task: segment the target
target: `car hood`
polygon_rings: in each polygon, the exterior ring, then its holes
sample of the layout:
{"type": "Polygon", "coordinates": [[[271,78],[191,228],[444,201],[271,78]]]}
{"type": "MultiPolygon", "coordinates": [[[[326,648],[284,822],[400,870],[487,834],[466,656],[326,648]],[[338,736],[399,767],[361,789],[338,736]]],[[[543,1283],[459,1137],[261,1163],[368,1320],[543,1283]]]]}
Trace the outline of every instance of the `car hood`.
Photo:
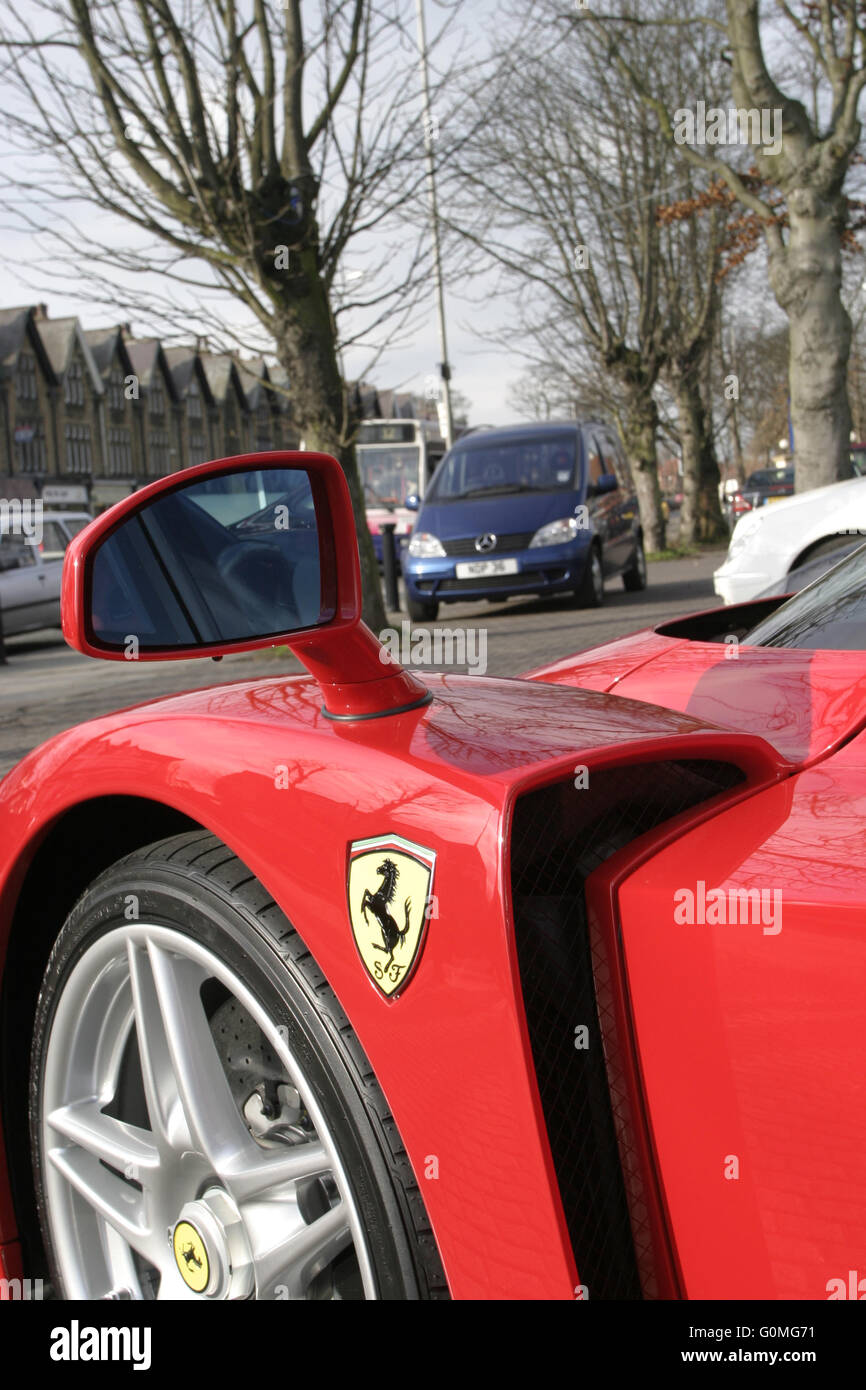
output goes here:
{"type": "Polygon", "coordinates": [[[866,724],[866,652],[765,648],[681,639],[647,630],[526,673],[528,679],[602,691],[676,710],[722,727],[763,737],[788,759],[801,767],[827,755],[866,724]]]}
{"type": "Polygon", "coordinates": [[[445,539],[472,537],[489,532],[502,535],[533,532],[548,523],[573,513],[575,493],[569,492],[507,494],[489,498],[472,498],[454,502],[425,504],[422,508],[415,529],[445,539]]]}

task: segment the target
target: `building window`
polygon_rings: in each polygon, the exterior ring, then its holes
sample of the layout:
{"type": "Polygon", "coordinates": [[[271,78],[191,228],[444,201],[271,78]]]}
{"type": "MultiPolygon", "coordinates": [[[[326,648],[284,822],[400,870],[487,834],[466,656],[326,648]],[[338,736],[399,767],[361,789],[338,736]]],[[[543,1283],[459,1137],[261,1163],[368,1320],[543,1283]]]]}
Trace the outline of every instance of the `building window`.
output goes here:
{"type": "Polygon", "coordinates": [[[156,475],[164,475],[171,472],[171,459],[170,432],[166,429],[152,429],[149,434],[150,454],[150,472],[156,475]]]}
{"type": "Polygon", "coordinates": [[[189,433],[189,460],[191,465],[205,462],[209,460],[209,451],[205,434],[200,430],[189,433]]]}
{"type": "Polygon", "coordinates": [[[66,424],[65,429],[66,459],[66,471],[71,474],[89,474],[92,470],[92,455],[90,426],[85,424],[66,424]]]}
{"type": "Polygon", "coordinates": [[[273,446],[273,438],[270,406],[267,400],[263,400],[257,407],[254,424],[254,447],[259,450],[270,450],[273,446]]]}
{"type": "Polygon", "coordinates": [[[149,412],[152,417],[160,419],[164,417],[166,412],[166,400],[164,387],[159,375],[155,373],[150,389],[149,402],[149,412]]]}
{"type": "Polygon", "coordinates": [[[133,472],[131,438],[131,433],[128,427],[110,427],[107,431],[108,455],[108,474],[113,477],[122,476],[131,476],[133,472]]]}
{"type": "Polygon", "coordinates": [[[31,353],[23,351],[19,355],[16,372],[16,399],[20,402],[38,400],[37,368],[35,356],[31,353]]]}
{"type": "Polygon", "coordinates": [[[28,422],[22,422],[15,425],[14,436],[15,456],[17,469],[20,473],[39,474],[47,472],[47,466],[44,423],[41,419],[28,422]]]}
{"type": "Polygon", "coordinates": [[[194,378],[189,387],[187,398],[187,405],[188,419],[191,423],[202,421],[202,404],[201,393],[194,378]]]}
{"type": "Polygon", "coordinates": [[[125,380],[122,368],[119,364],[115,364],[112,368],[107,381],[107,399],[110,410],[122,413],[125,409],[124,384],[125,380]]]}
{"type": "Polygon", "coordinates": [[[67,405],[76,406],[84,406],[85,400],[84,370],[80,360],[75,359],[70,365],[66,374],[64,386],[64,400],[67,405]]]}

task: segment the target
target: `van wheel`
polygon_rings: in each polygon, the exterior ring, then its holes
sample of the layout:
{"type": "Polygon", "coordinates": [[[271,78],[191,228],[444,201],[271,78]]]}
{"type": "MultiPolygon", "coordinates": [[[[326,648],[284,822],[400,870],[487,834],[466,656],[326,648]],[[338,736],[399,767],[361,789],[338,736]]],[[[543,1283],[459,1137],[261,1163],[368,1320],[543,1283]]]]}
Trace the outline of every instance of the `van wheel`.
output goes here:
{"type": "Polygon", "coordinates": [[[584,573],[580,583],[575,589],[573,600],[576,606],[583,608],[596,608],[602,606],[604,599],[604,579],[601,555],[598,545],[593,545],[585,564],[584,573]]]}
{"type": "Polygon", "coordinates": [[[647,569],[643,541],[639,538],[636,543],[633,561],[629,569],[623,572],[622,578],[624,587],[627,592],[636,592],[644,590],[647,586],[647,569]]]}
{"type": "Polygon", "coordinates": [[[421,1196],[382,1092],[338,1001],[290,923],[241,861],[208,832],[192,831],[156,843],[116,863],[92,884],[70,914],[52,951],[36,1010],[30,1088],[30,1120],[37,1202],[52,1279],[61,1299],[278,1300],[412,1299],[449,1296],[421,1196]]]}
{"type": "Polygon", "coordinates": [[[435,601],[416,600],[407,596],[407,606],[410,619],[415,622],[432,622],[438,617],[439,603],[435,601]]]}

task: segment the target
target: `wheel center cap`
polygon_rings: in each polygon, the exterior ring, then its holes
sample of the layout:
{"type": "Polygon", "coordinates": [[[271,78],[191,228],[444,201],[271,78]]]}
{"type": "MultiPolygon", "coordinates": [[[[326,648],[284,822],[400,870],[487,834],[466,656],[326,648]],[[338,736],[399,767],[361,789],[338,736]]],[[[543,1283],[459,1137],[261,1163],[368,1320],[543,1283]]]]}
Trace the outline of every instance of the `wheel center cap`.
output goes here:
{"type": "Polygon", "coordinates": [[[184,1282],[196,1293],[203,1293],[210,1280],[210,1264],[205,1243],[198,1229],[189,1220],[181,1220],[176,1225],[173,1236],[173,1245],[175,1260],[184,1282]]]}
{"type": "Polygon", "coordinates": [[[208,1298],[222,1299],[247,1297],[253,1288],[253,1267],[251,1254],[240,1213],[228,1194],[219,1188],[212,1188],[197,1200],[185,1205],[171,1234],[171,1242],[176,1266],[184,1282],[192,1292],[208,1298]]]}

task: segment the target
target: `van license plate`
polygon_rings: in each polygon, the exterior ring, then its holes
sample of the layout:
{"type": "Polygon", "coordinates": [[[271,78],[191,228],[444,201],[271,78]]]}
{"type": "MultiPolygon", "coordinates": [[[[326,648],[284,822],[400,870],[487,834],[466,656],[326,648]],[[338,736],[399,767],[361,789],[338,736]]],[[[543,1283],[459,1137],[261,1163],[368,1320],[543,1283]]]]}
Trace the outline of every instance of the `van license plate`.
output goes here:
{"type": "Polygon", "coordinates": [[[520,571],[517,559],[493,559],[495,560],[476,561],[457,564],[456,569],[456,575],[457,579],[486,577],[515,574],[520,571]]]}

